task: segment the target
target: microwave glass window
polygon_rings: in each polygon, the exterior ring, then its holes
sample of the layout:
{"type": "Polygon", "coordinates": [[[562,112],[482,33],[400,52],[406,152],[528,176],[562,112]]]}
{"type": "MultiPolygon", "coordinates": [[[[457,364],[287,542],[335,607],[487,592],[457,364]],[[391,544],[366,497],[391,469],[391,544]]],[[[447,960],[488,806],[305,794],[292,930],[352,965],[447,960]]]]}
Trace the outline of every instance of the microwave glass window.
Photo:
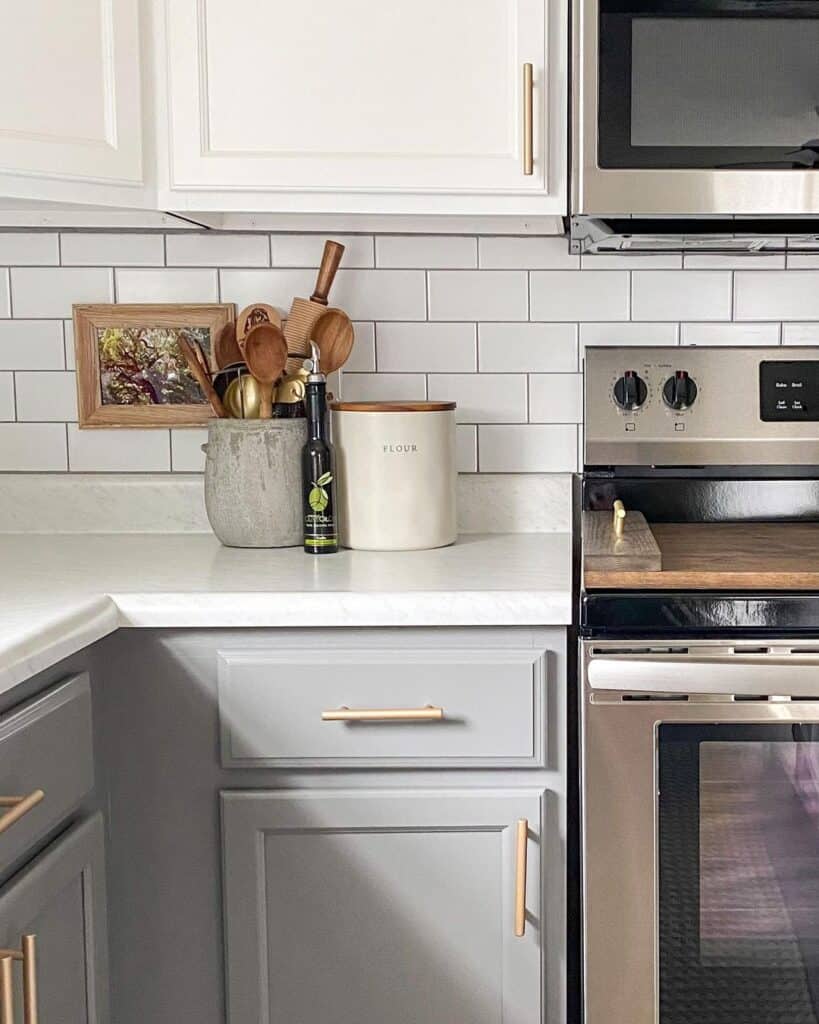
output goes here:
{"type": "Polygon", "coordinates": [[[617,0],[601,0],[600,28],[598,149],[600,165],[613,168],[804,169],[819,163],[819,5],[810,0],[768,3],[766,17],[758,17],[758,4],[663,0],[638,5],[617,0]]]}
{"type": "Polygon", "coordinates": [[[819,1020],[819,727],[808,725],[782,726],[685,726],[660,726],[659,757],[659,926],[660,1024],[734,1024],[817,1024],[819,1020]]]}

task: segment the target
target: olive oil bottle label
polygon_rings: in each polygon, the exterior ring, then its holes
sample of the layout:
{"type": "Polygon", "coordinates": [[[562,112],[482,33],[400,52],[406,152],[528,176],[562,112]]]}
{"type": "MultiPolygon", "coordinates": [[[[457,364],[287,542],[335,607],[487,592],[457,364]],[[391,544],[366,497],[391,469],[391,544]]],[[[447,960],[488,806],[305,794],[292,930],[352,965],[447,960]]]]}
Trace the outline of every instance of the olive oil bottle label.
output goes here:
{"type": "Polygon", "coordinates": [[[333,473],[328,471],[319,476],[316,480],[311,481],[311,485],[307,498],[308,509],[305,515],[305,546],[317,549],[336,549],[338,545],[333,498],[333,473]]]}

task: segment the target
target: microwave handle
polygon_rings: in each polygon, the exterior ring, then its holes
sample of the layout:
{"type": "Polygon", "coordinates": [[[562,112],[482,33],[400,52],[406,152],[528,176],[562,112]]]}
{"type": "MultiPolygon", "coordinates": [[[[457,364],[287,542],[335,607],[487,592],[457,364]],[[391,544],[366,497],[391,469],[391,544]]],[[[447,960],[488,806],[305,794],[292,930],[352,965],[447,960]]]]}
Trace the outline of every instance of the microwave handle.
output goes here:
{"type": "Polygon", "coordinates": [[[593,690],[651,692],[677,694],[723,694],[762,697],[776,695],[804,698],[819,698],[819,660],[789,657],[780,658],[764,656],[757,658],[734,656],[727,658],[713,658],[701,657],[672,659],[659,657],[625,658],[593,658],[587,663],[586,676],[588,684],[593,690]]]}

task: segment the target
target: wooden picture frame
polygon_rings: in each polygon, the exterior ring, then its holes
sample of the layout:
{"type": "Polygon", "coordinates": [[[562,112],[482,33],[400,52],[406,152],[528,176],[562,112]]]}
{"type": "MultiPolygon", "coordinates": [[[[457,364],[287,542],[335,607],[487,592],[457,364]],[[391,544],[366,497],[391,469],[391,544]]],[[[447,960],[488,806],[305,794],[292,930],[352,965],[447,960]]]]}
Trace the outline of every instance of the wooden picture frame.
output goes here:
{"type": "Polygon", "coordinates": [[[235,321],[236,309],[233,303],[208,304],[78,304],[73,306],[79,428],[141,427],[146,428],[200,426],[214,415],[211,406],[188,369],[181,352],[174,354],[173,333],[184,331],[188,337],[200,340],[209,364],[214,370],[213,346],[219,333],[235,321]]]}

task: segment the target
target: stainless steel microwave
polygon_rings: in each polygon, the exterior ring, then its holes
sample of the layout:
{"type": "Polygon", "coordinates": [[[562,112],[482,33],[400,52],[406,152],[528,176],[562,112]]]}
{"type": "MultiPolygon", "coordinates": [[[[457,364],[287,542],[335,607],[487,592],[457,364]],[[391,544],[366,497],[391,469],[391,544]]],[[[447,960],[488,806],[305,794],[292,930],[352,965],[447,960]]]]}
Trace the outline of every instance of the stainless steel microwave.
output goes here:
{"type": "Polygon", "coordinates": [[[573,215],[591,217],[793,217],[819,216],[819,0],[573,0],[573,215]]]}

